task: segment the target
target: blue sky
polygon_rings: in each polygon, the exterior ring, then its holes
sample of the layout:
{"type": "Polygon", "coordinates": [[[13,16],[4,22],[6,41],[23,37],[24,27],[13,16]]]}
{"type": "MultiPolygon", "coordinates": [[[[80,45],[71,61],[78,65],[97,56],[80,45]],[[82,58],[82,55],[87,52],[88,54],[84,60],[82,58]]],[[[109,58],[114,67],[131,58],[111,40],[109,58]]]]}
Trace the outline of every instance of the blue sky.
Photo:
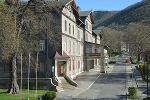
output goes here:
{"type": "MultiPolygon", "coordinates": [[[[105,10],[109,11],[116,10],[122,10],[127,7],[138,2],[143,1],[141,0],[75,0],[75,1],[78,7],[79,6],[80,7],[82,11],[90,10],[94,11],[101,10],[105,10]]],[[[29,1],[27,0],[21,0],[24,1],[29,1]]]]}
{"type": "Polygon", "coordinates": [[[89,10],[93,9],[92,10],[92,11],[101,10],[105,10],[109,11],[116,10],[122,10],[127,7],[138,2],[143,1],[141,0],[75,0],[76,4],[76,5],[80,7],[82,11],[89,10]]]}

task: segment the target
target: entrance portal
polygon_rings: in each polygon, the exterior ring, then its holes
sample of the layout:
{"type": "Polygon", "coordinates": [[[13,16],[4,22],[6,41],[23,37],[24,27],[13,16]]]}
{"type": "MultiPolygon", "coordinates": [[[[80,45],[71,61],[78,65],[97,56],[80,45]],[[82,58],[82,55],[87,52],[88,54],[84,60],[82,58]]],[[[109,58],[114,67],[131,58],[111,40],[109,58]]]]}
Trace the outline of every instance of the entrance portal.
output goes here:
{"type": "Polygon", "coordinates": [[[64,65],[58,65],[57,72],[59,77],[62,76],[63,76],[64,72],[64,65]]]}

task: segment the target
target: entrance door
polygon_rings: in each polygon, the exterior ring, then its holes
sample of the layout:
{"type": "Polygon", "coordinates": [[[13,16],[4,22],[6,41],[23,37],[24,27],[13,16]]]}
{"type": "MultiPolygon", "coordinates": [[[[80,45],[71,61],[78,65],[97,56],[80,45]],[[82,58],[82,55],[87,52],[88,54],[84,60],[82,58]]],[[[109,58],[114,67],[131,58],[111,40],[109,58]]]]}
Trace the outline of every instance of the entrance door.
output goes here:
{"type": "Polygon", "coordinates": [[[64,65],[61,64],[61,65],[56,66],[58,67],[57,70],[58,76],[63,76],[64,72],[64,65]]]}

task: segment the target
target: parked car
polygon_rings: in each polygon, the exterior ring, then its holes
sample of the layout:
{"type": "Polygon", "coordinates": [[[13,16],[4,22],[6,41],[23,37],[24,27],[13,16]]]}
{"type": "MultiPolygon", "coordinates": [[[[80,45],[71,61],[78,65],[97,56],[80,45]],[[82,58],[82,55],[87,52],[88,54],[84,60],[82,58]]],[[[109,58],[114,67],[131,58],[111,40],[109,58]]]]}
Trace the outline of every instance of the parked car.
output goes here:
{"type": "Polygon", "coordinates": [[[127,58],[125,62],[127,63],[131,63],[130,59],[127,58]]]}

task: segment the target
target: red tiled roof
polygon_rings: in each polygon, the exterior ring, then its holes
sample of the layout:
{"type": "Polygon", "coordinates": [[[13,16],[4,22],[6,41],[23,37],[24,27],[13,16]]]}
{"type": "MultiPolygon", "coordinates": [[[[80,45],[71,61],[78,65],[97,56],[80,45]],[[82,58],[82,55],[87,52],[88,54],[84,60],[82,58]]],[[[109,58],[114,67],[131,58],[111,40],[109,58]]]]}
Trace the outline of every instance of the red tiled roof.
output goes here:
{"type": "Polygon", "coordinates": [[[59,53],[56,51],[55,56],[56,57],[61,57],[59,53]]]}
{"type": "Polygon", "coordinates": [[[63,54],[62,57],[69,57],[63,50],[63,54]]]}

